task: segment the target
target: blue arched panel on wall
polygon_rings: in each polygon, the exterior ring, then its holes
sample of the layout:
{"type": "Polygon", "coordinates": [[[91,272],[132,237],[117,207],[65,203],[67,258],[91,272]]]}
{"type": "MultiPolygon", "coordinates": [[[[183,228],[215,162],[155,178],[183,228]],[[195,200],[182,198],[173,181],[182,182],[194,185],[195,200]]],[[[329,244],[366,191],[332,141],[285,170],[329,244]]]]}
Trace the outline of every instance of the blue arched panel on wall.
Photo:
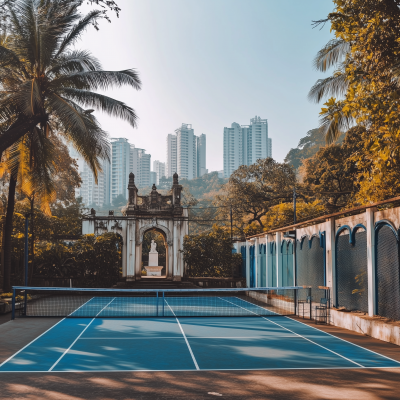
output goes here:
{"type": "Polygon", "coordinates": [[[269,252],[268,257],[268,286],[275,287],[277,286],[276,261],[276,247],[275,242],[269,242],[267,246],[267,251],[269,252]]]}
{"type": "Polygon", "coordinates": [[[256,277],[256,265],[255,261],[256,257],[255,250],[255,246],[253,245],[249,247],[250,259],[250,287],[255,287],[256,285],[256,281],[255,283],[256,277]]]}
{"type": "Polygon", "coordinates": [[[242,278],[246,278],[246,246],[241,246],[242,263],[241,268],[240,275],[242,278]]]}
{"type": "Polygon", "coordinates": [[[257,275],[258,279],[257,282],[257,286],[261,287],[265,287],[266,285],[266,246],[265,244],[261,244],[257,247],[259,247],[258,257],[257,264],[257,275]]]}
{"type": "Polygon", "coordinates": [[[319,286],[325,286],[325,236],[322,232],[319,237],[314,236],[309,240],[307,236],[298,241],[297,240],[296,255],[296,268],[297,266],[296,274],[297,280],[296,285],[302,286],[303,285],[311,286],[313,290],[317,290],[319,286]]]}
{"type": "Polygon", "coordinates": [[[344,307],[348,310],[356,310],[368,312],[368,282],[367,259],[367,237],[365,227],[358,225],[352,230],[347,226],[343,226],[336,232],[336,291],[337,307],[344,307]],[[345,234],[340,235],[341,232],[345,232],[345,234]]]}
{"type": "Polygon", "coordinates": [[[396,320],[400,320],[400,282],[399,259],[399,245],[398,234],[394,228],[388,223],[381,221],[376,224],[376,298],[377,314],[384,317],[396,320]]]}

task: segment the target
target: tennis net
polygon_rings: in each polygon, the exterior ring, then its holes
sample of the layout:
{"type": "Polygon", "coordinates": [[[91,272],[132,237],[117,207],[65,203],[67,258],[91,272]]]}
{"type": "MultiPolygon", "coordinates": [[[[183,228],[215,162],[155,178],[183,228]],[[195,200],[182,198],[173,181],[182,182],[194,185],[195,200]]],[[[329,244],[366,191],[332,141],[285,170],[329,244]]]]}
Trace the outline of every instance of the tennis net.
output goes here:
{"type": "Polygon", "coordinates": [[[13,315],[31,317],[107,318],[160,317],[247,316],[261,316],[292,315],[296,313],[297,300],[305,289],[301,287],[236,289],[138,289],[121,289],[52,288],[14,287],[13,306],[13,315]],[[26,300],[17,302],[17,296],[26,300]]]}

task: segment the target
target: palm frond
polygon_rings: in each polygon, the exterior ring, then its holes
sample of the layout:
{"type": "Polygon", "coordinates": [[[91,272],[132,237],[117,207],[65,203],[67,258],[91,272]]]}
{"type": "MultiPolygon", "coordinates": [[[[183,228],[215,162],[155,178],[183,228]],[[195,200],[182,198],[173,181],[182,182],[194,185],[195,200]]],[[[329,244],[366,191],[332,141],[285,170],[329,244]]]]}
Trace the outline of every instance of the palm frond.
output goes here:
{"type": "Polygon", "coordinates": [[[90,71],[82,72],[60,77],[53,80],[49,86],[53,91],[57,91],[59,88],[70,87],[79,89],[102,90],[106,90],[113,87],[120,87],[123,85],[133,86],[136,90],[141,90],[141,81],[137,72],[133,69],[118,71],[90,71]]]}
{"type": "Polygon", "coordinates": [[[347,79],[345,74],[340,71],[336,71],[333,75],[327,78],[323,79],[319,79],[313,86],[310,90],[308,95],[308,99],[317,103],[321,101],[323,97],[330,96],[339,97],[345,95],[349,86],[347,79]]]}
{"type": "Polygon", "coordinates": [[[341,39],[332,39],[318,52],[313,62],[314,68],[325,73],[328,69],[342,61],[350,51],[351,49],[350,43],[347,42],[341,39]]]}
{"type": "Polygon", "coordinates": [[[89,71],[93,71],[101,69],[101,63],[87,51],[81,51],[75,50],[68,54],[62,56],[55,59],[56,62],[46,71],[48,75],[57,77],[56,76],[60,74],[65,75],[77,72],[89,71]]]}
{"type": "Polygon", "coordinates": [[[350,114],[344,113],[341,107],[341,103],[339,102],[334,106],[336,107],[331,107],[325,111],[320,119],[320,131],[325,135],[325,139],[327,144],[331,144],[335,142],[340,136],[342,132],[345,132],[349,129],[355,124],[355,120],[350,114]]]}
{"type": "Polygon", "coordinates": [[[101,17],[103,11],[99,10],[94,10],[88,14],[77,23],[63,39],[55,56],[56,57],[60,56],[67,48],[75,43],[79,39],[81,35],[87,28],[90,24],[94,23],[97,19],[101,17]]]}
{"type": "Polygon", "coordinates": [[[104,95],[84,90],[66,88],[62,90],[62,94],[69,99],[77,102],[87,108],[96,108],[112,116],[120,118],[127,121],[132,127],[136,127],[137,116],[132,108],[128,106],[124,103],[104,95]]]}

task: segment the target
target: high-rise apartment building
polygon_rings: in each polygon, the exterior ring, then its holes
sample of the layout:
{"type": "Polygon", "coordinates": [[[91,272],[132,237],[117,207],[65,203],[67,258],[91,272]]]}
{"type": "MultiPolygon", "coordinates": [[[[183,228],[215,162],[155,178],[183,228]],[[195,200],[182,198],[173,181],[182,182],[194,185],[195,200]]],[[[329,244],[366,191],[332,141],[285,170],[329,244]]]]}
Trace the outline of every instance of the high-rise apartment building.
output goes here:
{"type": "Polygon", "coordinates": [[[177,172],[177,136],[173,134],[168,134],[167,139],[167,153],[166,172],[166,176],[168,177],[172,177],[175,172],[177,172]]]}
{"type": "Polygon", "coordinates": [[[117,197],[121,194],[128,200],[128,190],[127,188],[129,179],[129,175],[132,166],[130,162],[131,160],[131,146],[126,138],[111,138],[112,153],[111,176],[111,202],[117,197]]]}
{"type": "Polygon", "coordinates": [[[147,154],[144,149],[137,148],[133,145],[129,145],[131,146],[130,153],[130,172],[133,172],[135,175],[135,182],[138,187],[146,187],[152,184],[150,174],[151,159],[151,155],[147,154]]]}
{"type": "Polygon", "coordinates": [[[150,184],[153,185],[153,184],[158,185],[157,180],[157,173],[155,171],[151,171],[150,174],[150,184]]]}
{"type": "Polygon", "coordinates": [[[231,128],[224,128],[224,177],[229,177],[240,165],[250,165],[263,158],[272,157],[272,141],[268,136],[268,124],[267,119],[262,119],[257,116],[250,120],[250,125],[245,125],[241,126],[236,123],[232,123],[231,128]]]}
{"type": "Polygon", "coordinates": [[[156,181],[154,182],[157,186],[158,185],[161,178],[166,176],[165,165],[165,163],[158,161],[160,160],[157,160],[153,161],[153,170],[156,174],[156,181]]]}
{"type": "Polygon", "coordinates": [[[206,136],[205,134],[201,134],[201,135],[197,137],[197,145],[196,143],[197,151],[197,177],[201,177],[209,171],[206,168],[206,136]]]}
{"type": "Polygon", "coordinates": [[[181,178],[192,179],[201,176],[207,172],[206,165],[206,135],[203,134],[198,137],[194,135],[194,131],[191,124],[182,124],[180,128],[177,129],[175,135],[169,134],[167,137],[167,176],[171,178],[176,171],[181,178]]]}
{"type": "Polygon", "coordinates": [[[110,160],[101,160],[101,167],[102,171],[99,171],[97,185],[95,182],[95,178],[93,173],[83,158],[73,147],[69,147],[70,156],[76,160],[78,165],[78,171],[82,180],[81,187],[76,189],[75,192],[76,197],[81,197],[84,205],[88,207],[94,205],[102,207],[110,203],[110,160]]]}

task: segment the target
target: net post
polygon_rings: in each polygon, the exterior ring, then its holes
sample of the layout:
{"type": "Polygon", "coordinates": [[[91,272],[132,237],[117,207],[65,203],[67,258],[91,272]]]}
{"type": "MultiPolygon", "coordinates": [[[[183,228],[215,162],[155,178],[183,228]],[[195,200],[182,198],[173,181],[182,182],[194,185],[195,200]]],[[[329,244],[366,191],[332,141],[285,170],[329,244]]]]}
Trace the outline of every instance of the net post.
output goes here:
{"type": "Polygon", "coordinates": [[[164,290],[162,293],[162,300],[163,298],[162,307],[162,314],[163,318],[165,316],[164,311],[165,300],[164,297],[164,290]]]}
{"type": "Polygon", "coordinates": [[[25,288],[24,295],[24,308],[23,315],[26,316],[27,314],[27,291],[25,288]]]}
{"type": "Polygon", "coordinates": [[[156,303],[156,316],[158,316],[158,312],[159,298],[159,294],[157,290],[156,295],[157,298],[156,303]]]}
{"type": "Polygon", "coordinates": [[[11,320],[14,320],[15,318],[15,311],[16,295],[16,291],[13,287],[12,305],[12,313],[11,320]]]}
{"type": "Polygon", "coordinates": [[[309,290],[310,304],[310,320],[312,320],[312,290],[310,286],[309,290]]]}

